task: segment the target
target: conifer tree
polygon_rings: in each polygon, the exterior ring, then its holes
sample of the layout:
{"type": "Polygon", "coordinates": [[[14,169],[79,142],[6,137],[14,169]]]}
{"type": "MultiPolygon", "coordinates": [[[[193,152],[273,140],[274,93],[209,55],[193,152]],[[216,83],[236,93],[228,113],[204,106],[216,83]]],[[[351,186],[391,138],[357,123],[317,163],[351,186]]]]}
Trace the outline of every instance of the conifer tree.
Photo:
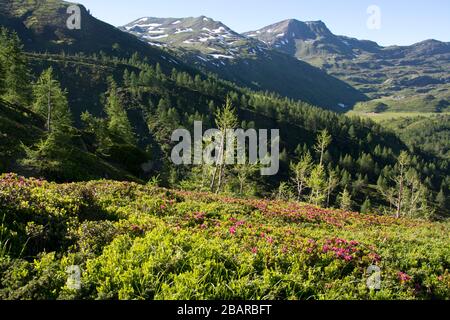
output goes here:
{"type": "Polygon", "coordinates": [[[326,202],[327,208],[328,206],[329,208],[331,195],[338,185],[339,183],[339,181],[337,173],[333,170],[329,170],[326,189],[327,197],[326,202]]]}
{"type": "Polygon", "coordinates": [[[445,195],[444,190],[442,187],[441,189],[437,196],[436,197],[436,202],[438,206],[439,209],[443,211],[447,209],[447,200],[445,195]]]}
{"type": "Polygon", "coordinates": [[[211,190],[213,190],[216,185],[216,179],[217,181],[217,186],[216,193],[220,192],[224,178],[226,165],[225,164],[225,143],[227,140],[227,130],[234,129],[238,124],[238,120],[235,108],[233,106],[230,97],[227,97],[226,102],[222,109],[219,109],[216,113],[216,125],[218,129],[221,133],[221,140],[219,146],[219,151],[217,164],[215,169],[213,175],[211,182],[211,190]]]}
{"type": "Polygon", "coordinates": [[[351,198],[351,196],[346,187],[341,194],[339,198],[340,208],[345,211],[351,211],[353,202],[351,198]]]}
{"type": "Polygon", "coordinates": [[[397,177],[395,179],[397,191],[397,196],[395,200],[396,212],[396,217],[399,218],[401,214],[404,200],[405,178],[406,170],[410,160],[408,155],[407,153],[403,151],[400,155],[398,159],[398,165],[399,173],[397,177]]]}
{"type": "Polygon", "coordinates": [[[28,62],[18,35],[15,33],[10,33],[4,28],[0,28],[0,63],[3,67],[3,91],[2,98],[11,103],[18,103],[27,106],[31,99],[30,74],[29,76],[28,62]]]}
{"type": "Polygon", "coordinates": [[[58,81],[53,78],[53,70],[50,68],[43,72],[37,81],[33,86],[33,110],[46,119],[46,127],[47,133],[46,137],[31,148],[25,147],[26,157],[21,163],[31,168],[37,172],[48,175],[53,175],[61,178],[70,173],[74,151],[75,149],[71,142],[72,132],[72,124],[71,115],[66,96],[66,92],[62,90],[58,81]]]}
{"type": "Polygon", "coordinates": [[[105,109],[106,113],[108,117],[108,129],[110,133],[117,137],[121,138],[125,142],[131,144],[135,144],[135,139],[132,127],[130,122],[128,118],[126,110],[124,108],[121,98],[118,93],[118,89],[116,83],[112,80],[110,80],[109,89],[107,93],[107,99],[105,109]]]}
{"type": "MultiPolygon", "coordinates": [[[[5,84],[5,68],[4,64],[0,59],[0,98],[4,94],[6,89],[5,84]]],[[[1,52],[0,55],[1,57],[1,52]]]]}
{"type": "Polygon", "coordinates": [[[290,167],[293,174],[292,179],[295,184],[297,188],[297,198],[300,202],[304,189],[307,184],[310,172],[313,162],[311,154],[307,151],[296,164],[292,163],[290,167]]]}
{"type": "Polygon", "coordinates": [[[361,213],[365,213],[366,214],[370,213],[370,212],[372,208],[371,202],[369,198],[366,198],[366,199],[361,208],[361,213]]]}
{"type": "Polygon", "coordinates": [[[258,169],[258,164],[255,164],[246,163],[242,164],[239,164],[235,165],[234,169],[237,179],[239,183],[239,194],[244,196],[245,192],[245,188],[249,183],[251,181],[250,178],[255,174],[258,169]]]}
{"type": "Polygon", "coordinates": [[[324,154],[325,152],[328,147],[331,143],[332,142],[332,138],[327,129],[323,129],[318,136],[316,145],[314,147],[316,152],[320,154],[320,160],[319,164],[323,166],[324,154]]]}
{"type": "Polygon", "coordinates": [[[311,171],[308,181],[308,186],[311,190],[310,198],[310,202],[316,205],[322,205],[326,197],[326,179],[325,170],[322,165],[315,165],[311,171]]]}
{"type": "Polygon", "coordinates": [[[55,130],[61,131],[72,125],[71,124],[71,114],[68,106],[68,102],[66,97],[67,93],[61,89],[59,82],[54,79],[53,70],[51,67],[43,72],[33,87],[33,95],[34,99],[33,106],[34,111],[42,116],[46,119],[46,129],[49,133],[55,130]]]}

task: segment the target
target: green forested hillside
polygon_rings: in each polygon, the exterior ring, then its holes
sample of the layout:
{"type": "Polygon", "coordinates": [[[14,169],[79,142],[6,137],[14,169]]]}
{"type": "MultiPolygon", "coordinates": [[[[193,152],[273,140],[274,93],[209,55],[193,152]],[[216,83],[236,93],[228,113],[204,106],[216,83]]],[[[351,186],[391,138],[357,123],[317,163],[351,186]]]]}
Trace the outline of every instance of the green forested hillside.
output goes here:
{"type": "Polygon", "coordinates": [[[174,49],[183,60],[203,70],[217,74],[221,77],[237,84],[254,90],[275,92],[283,96],[303,101],[338,112],[348,111],[357,101],[364,101],[368,98],[349,85],[329,75],[323,71],[289,55],[272,49],[264,42],[241,35],[220,22],[207,17],[202,16],[194,18],[142,18],[128,24],[120,29],[135,35],[152,46],[174,49]]]}
{"type": "Polygon", "coordinates": [[[194,72],[190,66],[195,64],[206,71],[220,74],[222,78],[232,81],[240,85],[256,90],[276,92],[284,96],[302,100],[331,110],[340,111],[346,110],[358,101],[363,101],[367,98],[354,88],[316,68],[295,59],[289,56],[268,50],[263,54],[243,57],[228,65],[223,63],[215,64],[198,64],[198,53],[180,52],[175,48],[160,48],[151,46],[131,35],[101,21],[93,17],[85,7],[80,6],[82,26],[81,30],[70,30],[65,26],[69,15],[65,12],[70,3],[59,0],[43,1],[34,0],[28,1],[7,0],[0,13],[0,25],[16,30],[23,41],[26,50],[42,52],[59,53],[63,51],[70,54],[79,53],[115,56],[129,58],[136,52],[153,64],[159,63],[164,71],[169,71],[175,67],[179,70],[194,72]],[[339,104],[345,105],[344,110],[339,104]]]}
{"type": "Polygon", "coordinates": [[[98,179],[108,177],[112,179],[140,181],[130,173],[130,169],[112,160],[100,157],[88,150],[93,148],[88,135],[72,127],[71,139],[59,145],[57,149],[62,152],[52,157],[54,161],[52,166],[46,167],[44,158],[40,159],[43,167],[37,168],[30,166],[23,162],[27,157],[27,148],[37,145],[46,139],[45,126],[45,119],[29,109],[17,105],[13,105],[0,99],[0,172],[14,171],[29,176],[45,176],[52,179],[62,181],[75,180],[98,179]]]}
{"type": "Polygon", "coordinates": [[[397,132],[402,139],[404,141],[415,148],[423,150],[425,153],[432,154],[445,159],[450,159],[450,114],[437,115],[439,114],[428,117],[422,117],[420,116],[408,118],[402,118],[392,121],[392,120],[383,122],[380,124],[397,132]]]}
{"type": "MultiPolygon", "coordinates": [[[[185,188],[206,188],[206,184],[200,186],[195,180],[203,180],[206,168],[174,166],[170,160],[170,153],[174,143],[170,141],[172,130],[182,127],[192,130],[194,120],[203,120],[205,127],[215,127],[215,115],[228,97],[235,108],[241,128],[281,128],[281,168],[278,176],[266,178],[251,175],[247,177],[249,183],[247,193],[257,195],[271,195],[280,186],[284,197],[294,197],[296,191],[292,182],[296,173],[291,168],[305,154],[311,154],[313,167],[320,161],[319,177],[305,176],[303,195],[300,191],[298,197],[325,204],[339,206],[344,191],[349,192],[352,199],[350,208],[361,208],[371,200],[371,206],[382,208],[394,199],[390,195],[381,196],[379,190],[391,185],[398,168],[396,157],[408,147],[397,137],[371,121],[340,115],[272,94],[252,92],[219,79],[215,76],[198,73],[195,77],[188,73],[174,69],[170,72],[164,72],[159,64],[153,65],[136,53],[130,59],[102,56],[39,54],[33,53],[24,56],[34,72],[17,76],[37,80],[39,74],[51,67],[56,83],[64,90],[73,124],[77,129],[64,130],[62,137],[52,137],[52,143],[44,143],[50,137],[45,133],[43,143],[36,142],[27,145],[30,150],[13,162],[32,167],[38,174],[63,181],[91,179],[93,174],[82,175],[84,165],[69,170],[66,163],[82,164],[78,160],[66,162],[62,159],[72,156],[57,150],[68,150],[54,144],[55,139],[63,139],[64,144],[76,145],[73,150],[83,149],[138,179],[147,179],[158,174],[162,184],[168,186],[181,185],[185,188]],[[326,129],[331,136],[331,142],[320,153],[315,149],[318,133],[326,129]],[[129,128],[116,130],[110,126],[115,121],[129,122],[129,128]],[[108,105],[116,110],[108,113],[108,105]],[[42,162],[43,156],[49,161],[42,162]]],[[[433,217],[437,194],[448,185],[448,171],[447,162],[429,155],[411,154],[409,165],[412,175],[420,178],[420,203],[429,203],[420,210],[433,217]]],[[[238,182],[240,175],[237,168],[230,168],[224,177],[226,192],[243,193],[238,182]]],[[[5,99],[27,101],[26,97],[19,99],[27,91],[25,87],[17,92],[12,91],[5,99]]],[[[32,110],[38,98],[35,91],[29,101],[32,110]]],[[[446,206],[438,205],[437,213],[442,215],[447,211],[446,206]]],[[[100,169],[95,176],[112,176],[100,169]]],[[[5,171],[20,170],[11,165],[6,167],[5,171]]],[[[46,117],[46,111],[42,108],[41,116],[46,117]]]]}
{"type": "MultiPolygon", "coordinates": [[[[0,8],[0,300],[13,299],[49,300],[54,299],[110,300],[193,299],[308,299],[448,299],[450,295],[449,221],[450,214],[449,119],[444,106],[434,104],[442,92],[435,88],[432,96],[420,95],[441,115],[376,122],[368,118],[335,112],[270,91],[235,80],[241,71],[256,81],[275,81],[278,88],[293,89],[270,62],[260,58],[250,64],[229,66],[217,74],[210,68],[198,70],[188,59],[175,58],[181,53],[155,48],[92,17],[87,9],[81,8],[85,29],[78,33],[64,27],[67,3],[59,1],[7,1],[0,8]],[[214,161],[197,164],[177,164],[173,156],[187,158],[189,149],[176,153],[179,143],[172,134],[182,128],[184,136],[195,135],[194,123],[202,121],[202,133],[214,128],[216,135],[197,140],[214,161]],[[278,129],[280,134],[264,157],[264,129],[278,129]],[[230,132],[239,128],[258,135],[241,146],[230,132]],[[231,145],[233,154],[243,151],[244,163],[223,163],[231,145]],[[280,169],[265,177],[261,172],[269,157],[280,169]],[[223,74],[233,69],[234,83],[223,74]],[[250,161],[252,150],[259,155],[257,162],[250,161]]],[[[318,91],[341,92],[341,86],[334,81],[319,83],[316,69],[299,77],[308,83],[301,93],[315,97],[318,91]]],[[[414,106],[416,97],[388,105],[385,100],[358,104],[362,113],[370,117],[391,108],[414,106]]],[[[288,67],[293,58],[274,52],[288,67]]],[[[323,97],[321,101],[333,101],[333,94],[323,97]]],[[[319,23],[317,31],[326,32],[319,23]]]]}

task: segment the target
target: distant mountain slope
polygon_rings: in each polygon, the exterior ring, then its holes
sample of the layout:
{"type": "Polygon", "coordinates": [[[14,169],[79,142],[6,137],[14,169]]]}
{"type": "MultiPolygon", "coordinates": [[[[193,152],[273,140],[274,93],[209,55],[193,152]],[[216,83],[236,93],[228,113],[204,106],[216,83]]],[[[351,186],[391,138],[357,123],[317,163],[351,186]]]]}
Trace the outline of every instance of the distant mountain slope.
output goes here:
{"type": "Polygon", "coordinates": [[[245,33],[248,37],[258,39],[270,46],[299,58],[304,58],[306,57],[311,59],[316,56],[323,56],[334,55],[348,58],[352,58],[363,52],[378,53],[382,48],[374,42],[368,41],[362,41],[342,36],[337,36],[332,33],[322,21],[314,21],[304,22],[293,19],[289,19],[266,27],[259,30],[245,33]]]}
{"type": "Polygon", "coordinates": [[[322,68],[331,74],[359,89],[366,94],[373,98],[394,95],[434,94],[437,102],[448,97],[450,80],[450,76],[448,72],[450,68],[450,44],[434,40],[428,40],[409,46],[399,46],[383,47],[374,42],[334,35],[322,21],[303,22],[293,19],[280,22],[258,30],[245,33],[246,36],[262,41],[270,47],[322,68]]]}
{"type": "Polygon", "coordinates": [[[366,100],[365,96],[350,86],[330,76],[324,72],[292,57],[275,51],[261,41],[237,33],[222,23],[207,17],[203,16],[195,18],[154,18],[150,17],[140,18],[120,28],[134,35],[153,46],[177,49],[184,60],[206,70],[219,74],[221,77],[252,89],[273,91],[287,97],[303,100],[310,103],[338,111],[346,110],[358,101],[366,100]]]}
{"type": "Polygon", "coordinates": [[[67,25],[67,20],[71,14],[67,14],[67,9],[71,3],[58,0],[3,0],[0,9],[0,25],[15,30],[19,35],[28,51],[59,53],[63,51],[67,53],[76,53],[97,54],[101,53],[129,58],[135,51],[152,63],[160,63],[163,69],[170,70],[174,67],[181,69],[190,69],[169,52],[149,46],[126,33],[122,32],[113,26],[94,18],[84,6],[80,5],[81,13],[81,30],[68,30],[67,25]]]}

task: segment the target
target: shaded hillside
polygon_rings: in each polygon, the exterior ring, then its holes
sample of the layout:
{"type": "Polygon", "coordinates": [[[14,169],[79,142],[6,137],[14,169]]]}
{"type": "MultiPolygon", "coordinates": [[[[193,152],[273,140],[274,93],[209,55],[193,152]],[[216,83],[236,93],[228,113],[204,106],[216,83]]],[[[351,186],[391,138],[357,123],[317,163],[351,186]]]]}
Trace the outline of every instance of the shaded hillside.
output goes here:
{"type": "Polygon", "coordinates": [[[150,46],[108,24],[93,17],[85,7],[80,4],[81,14],[81,30],[68,30],[66,23],[70,15],[66,12],[68,7],[71,3],[58,0],[41,1],[37,0],[4,0],[0,9],[0,24],[17,32],[21,38],[27,51],[58,53],[64,52],[71,53],[101,54],[101,52],[118,56],[129,57],[136,52],[153,64],[159,63],[164,69],[169,70],[175,66],[182,69],[190,69],[174,56],[169,53],[150,46]]]}
{"type": "MultiPolygon", "coordinates": [[[[60,166],[59,170],[43,172],[38,172],[21,162],[27,158],[26,150],[34,145],[45,139],[45,120],[41,117],[29,109],[16,105],[11,105],[0,99],[0,172],[14,171],[29,176],[44,176],[53,180],[62,181],[66,181],[109,178],[124,180],[139,181],[135,173],[128,167],[117,162],[117,159],[103,158],[89,151],[92,141],[89,136],[81,132],[76,132],[73,137],[72,141],[64,145],[58,147],[66,150],[68,156],[60,166]]],[[[137,150],[129,149],[128,152],[133,151],[139,154],[137,150]]],[[[146,162],[145,157],[140,161],[146,162]]]]}

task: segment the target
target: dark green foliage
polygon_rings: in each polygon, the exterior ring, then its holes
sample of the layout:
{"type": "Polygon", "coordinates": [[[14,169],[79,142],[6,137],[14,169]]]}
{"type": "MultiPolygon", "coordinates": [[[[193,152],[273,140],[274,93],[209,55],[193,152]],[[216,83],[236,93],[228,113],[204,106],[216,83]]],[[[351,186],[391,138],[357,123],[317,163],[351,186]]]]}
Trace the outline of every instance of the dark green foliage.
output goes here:
{"type": "Polygon", "coordinates": [[[127,113],[124,108],[123,103],[119,95],[117,86],[113,80],[111,80],[109,85],[109,89],[107,93],[107,99],[105,109],[107,115],[108,127],[109,133],[121,139],[125,142],[129,144],[134,144],[135,140],[131,125],[129,121],[127,113]]]}
{"type": "MultiPolygon", "coordinates": [[[[55,66],[58,77],[74,79],[67,82],[71,109],[75,112],[74,119],[80,118],[84,110],[80,110],[79,101],[94,102],[93,97],[102,95],[106,89],[109,75],[118,73],[116,78],[135,79],[117,85],[117,95],[122,103],[127,106],[127,115],[135,133],[138,147],[151,152],[153,160],[151,166],[153,173],[160,173],[164,179],[173,176],[172,183],[182,180],[189,174],[188,168],[171,168],[172,164],[168,161],[173,144],[170,140],[172,131],[180,127],[192,128],[193,120],[203,120],[205,130],[214,126],[213,115],[217,106],[223,104],[228,93],[237,110],[240,121],[251,123],[256,128],[281,128],[281,137],[289,158],[293,156],[298,145],[319,157],[313,150],[317,131],[326,128],[334,140],[324,157],[324,162],[339,173],[340,186],[336,192],[340,194],[345,186],[351,188],[353,179],[358,181],[353,199],[361,205],[371,192],[369,188],[358,188],[362,185],[375,185],[381,174],[388,179],[387,168],[395,163],[395,153],[407,147],[393,134],[386,131],[380,126],[368,120],[348,117],[321,110],[304,103],[282,98],[276,95],[256,93],[235,86],[211,76],[195,80],[185,73],[180,77],[178,71],[173,71],[170,77],[148,64],[138,61],[119,60],[115,58],[75,57],[66,57],[62,60],[59,56],[34,55],[33,59],[47,66],[55,66]],[[95,83],[80,83],[75,72],[77,65],[83,66],[82,79],[97,79],[95,83]],[[81,92],[81,95],[71,95],[70,92],[81,92]],[[69,59],[70,64],[64,65],[64,59],[69,59]],[[133,70],[127,77],[125,70],[133,70]],[[137,78],[132,75],[141,74],[137,78]],[[358,172],[362,174],[358,180],[358,172]]],[[[103,156],[108,161],[114,161],[108,154],[111,143],[122,143],[109,134],[108,123],[100,107],[95,107],[91,116],[86,114],[85,120],[91,123],[86,126],[85,138],[92,136],[93,140],[87,144],[96,146],[89,150],[103,156]]],[[[433,170],[424,171],[429,165],[419,154],[415,165],[419,172],[430,177],[431,185],[438,192],[444,179],[446,167],[435,161],[433,170]]],[[[279,181],[288,179],[288,165],[283,164],[279,176],[260,183],[259,195],[269,193],[279,181]]],[[[379,196],[370,196],[380,206],[383,201],[379,196]]],[[[239,184],[236,183],[235,192],[239,193],[239,184]]],[[[331,206],[335,200],[333,196],[331,206]]]]}
{"type": "Polygon", "coordinates": [[[3,99],[12,103],[18,103],[27,106],[30,100],[30,88],[29,84],[30,80],[29,72],[27,62],[27,58],[22,50],[22,45],[18,36],[15,32],[10,32],[6,29],[0,26],[0,65],[3,65],[0,68],[0,92],[3,99]]]}
{"type": "Polygon", "coordinates": [[[371,202],[369,198],[367,198],[361,207],[361,208],[360,212],[363,213],[367,214],[371,213],[372,207],[372,206],[371,202]]]}
{"type": "Polygon", "coordinates": [[[450,115],[446,114],[437,114],[430,117],[421,117],[401,118],[383,122],[383,125],[398,133],[403,140],[413,148],[417,149],[429,154],[448,160],[450,160],[450,115]]]}
{"type": "Polygon", "coordinates": [[[438,194],[437,194],[436,198],[436,202],[438,206],[438,208],[444,212],[446,211],[448,212],[449,210],[447,206],[447,201],[446,194],[445,194],[443,189],[442,188],[438,194]]]}
{"type": "Polygon", "coordinates": [[[3,61],[3,60],[0,59],[0,97],[3,95],[6,89],[5,82],[6,71],[6,67],[3,61]]]}

